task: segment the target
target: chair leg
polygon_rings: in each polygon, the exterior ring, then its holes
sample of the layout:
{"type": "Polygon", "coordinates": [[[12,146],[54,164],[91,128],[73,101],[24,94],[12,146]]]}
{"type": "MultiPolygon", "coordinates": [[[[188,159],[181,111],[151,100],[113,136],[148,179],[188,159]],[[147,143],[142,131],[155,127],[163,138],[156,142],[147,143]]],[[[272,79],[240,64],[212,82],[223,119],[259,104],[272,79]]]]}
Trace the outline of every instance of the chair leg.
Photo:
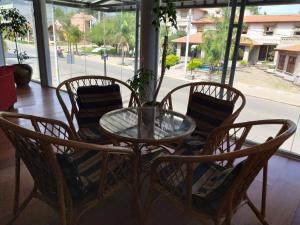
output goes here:
{"type": "MultiPolygon", "coordinates": [[[[142,220],[143,216],[142,208],[141,205],[142,205],[140,193],[137,187],[138,185],[136,181],[134,181],[133,184],[128,187],[131,193],[132,198],[131,205],[131,212],[134,214],[132,215],[137,215],[137,218],[133,219],[136,221],[136,224],[141,225],[143,224],[142,220]]],[[[134,217],[136,216],[132,216],[134,217]]]]}
{"type": "Polygon", "coordinates": [[[72,222],[73,224],[73,219],[72,215],[67,215],[65,204],[63,201],[63,204],[60,200],[59,205],[60,209],[59,210],[59,214],[61,225],[73,225],[72,222]]]}
{"type": "Polygon", "coordinates": [[[35,192],[36,191],[35,188],[34,189],[24,201],[21,205],[21,206],[17,208],[17,209],[14,213],[12,217],[7,224],[8,225],[12,225],[13,223],[17,218],[23,210],[24,210],[31,200],[32,199],[35,192]]]}
{"type": "Polygon", "coordinates": [[[224,220],[222,224],[223,225],[231,225],[231,217],[229,217],[227,216],[224,220]]]}
{"type": "Polygon", "coordinates": [[[20,158],[17,154],[16,152],[15,157],[15,183],[14,198],[14,202],[13,211],[15,215],[18,210],[19,206],[19,200],[20,184],[20,158]]]}
{"type": "Polygon", "coordinates": [[[261,209],[261,213],[264,218],[266,214],[266,201],[267,191],[267,187],[268,171],[268,164],[266,164],[266,165],[263,169],[263,183],[262,192],[261,209]]]}
{"type": "Polygon", "coordinates": [[[259,220],[263,225],[269,225],[267,221],[265,219],[261,212],[259,212],[259,211],[248,197],[247,198],[247,203],[252,210],[255,214],[259,220]]]}
{"type": "Polygon", "coordinates": [[[227,225],[231,225],[232,215],[231,204],[229,205],[230,209],[227,211],[226,216],[223,221],[220,219],[219,218],[216,222],[215,220],[215,224],[227,225]]]}

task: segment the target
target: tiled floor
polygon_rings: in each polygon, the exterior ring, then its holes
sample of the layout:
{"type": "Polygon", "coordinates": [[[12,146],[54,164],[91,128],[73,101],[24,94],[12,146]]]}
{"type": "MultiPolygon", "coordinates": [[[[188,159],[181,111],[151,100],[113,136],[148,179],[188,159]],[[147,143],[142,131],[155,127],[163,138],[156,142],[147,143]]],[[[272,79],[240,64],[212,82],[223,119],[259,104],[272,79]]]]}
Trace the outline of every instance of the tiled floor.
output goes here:
{"type": "MultiPolygon", "coordinates": [[[[270,161],[269,172],[267,214],[267,219],[271,225],[300,225],[300,163],[296,161],[288,159],[278,156],[274,156],[270,161]]],[[[134,211],[129,207],[130,196],[126,190],[122,190],[118,194],[107,200],[83,216],[80,225],[125,225],[134,224],[134,211]]],[[[56,98],[54,89],[47,88],[43,89],[37,84],[31,82],[31,89],[18,89],[18,102],[15,106],[19,112],[64,120],[64,115],[56,98]]],[[[1,131],[0,133],[0,224],[5,224],[10,215],[12,207],[12,203],[14,178],[14,157],[13,148],[1,131]]],[[[51,208],[37,200],[33,200],[14,224],[18,225],[54,225],[59,224],[58,216],[51,208]]],[[[149,225],[195,225],[200,223],[184,215],[181,211],[176,209],[166,202],[160,202],[154,209],[151,214],[151,220],[149,225]]],[[[233,221],[233,225],[253,225],[260,224],[250,209],[245,205],[235,215],[233,221]]],[[[22,199],[32,189],[32,179],[23,165],[22,170],[22,180],[21,191],[22,199]]],[[[260,174],[254,182],[249,190],[249,194],[255,203],[259,204],[262,179],[260,174]]]]}

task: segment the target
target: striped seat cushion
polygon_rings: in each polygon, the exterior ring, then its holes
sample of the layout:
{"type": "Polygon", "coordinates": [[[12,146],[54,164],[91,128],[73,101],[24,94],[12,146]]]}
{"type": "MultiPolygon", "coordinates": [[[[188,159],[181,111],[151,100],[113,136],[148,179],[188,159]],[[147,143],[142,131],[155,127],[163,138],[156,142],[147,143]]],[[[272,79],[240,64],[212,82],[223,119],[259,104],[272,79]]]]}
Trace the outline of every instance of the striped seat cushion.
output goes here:
{"type": "Polygon", "coordinates": [[[100,129],[99,125],[92,125],[94,126],[86,127],[80,127],[77,133],[78,133],[79,137],[84,141],[88,143],[105,144],[111,143],[110,142],[110,140],[103,134],[102,133],[100,129]]]}
{"type": "Polygon", "coordinates": [[[77,116],[79,127],[89,127],[92,125],[98,124],[100,119],[102,115],[110,111],[117,109],[122,108],[122,99],[120,90],[120,86],[116,84],[101,86],[95,85],[78,87],[77,92],[77,102],[79,110],[77,116]]]}
{"type": "Polygon", "coordinates": [[[220,99],[198,92],[194,92],[191,96],[190,103],[189,101],[187,112],[186,114],[195,120],[197,127],[193,135],[196,136],[200,133],[199,137],[206,140],[206,139],[211,131],[222,124],[226,118],[232,114],[234,107],[234,103],[230,101],[220,99]]]}
{"type": "MultiPolygon", "coordinates": [[[[99,192],[99,180],[102,166],[103,158],[103,154],[100,152],[89,150],[84,151],[80,151],[67,155],[57,154],[57,158],[62,170],[64,175],[71,194],[74,200],[80,200],[85,196],[95,192],[99,192]]],[[[126,170],[128,162],[125,160],[121,161],[116,160],[116,158],[111,155],[108,160],[109,160],[109,169],[107,172],[107,183],[110,185],[114,185],[124,177],[117,177],[113,172],[120,170],[126,170]]]]}
{"type": "Polygon", "coordinates": [[[95,189],[97,185],[96,183],[99,178],[100,171],[101,167],[102,156],[99,152],[93,151],[81,151],[69,155],[57,154],[57,158],[60,165],[70,191],[70,193],[73,199],[79,199],[86,195],[95,189]]]}
{"type": "MultiPolygon", "coordinates": [[[[225,168],[220,166],[213,163],[201,163],[194,165],[192,187],[192,196],[193,206],[197,208],[204,208],[205,211],[209,213],[214,213],[219,203],[221,198],[228,189],[234,179],[242,168],[243,162],[242,162],[231,168],[225,168]]],[[[180,198],[184,198],[186,191],[186,186],[185,177],[181,175],[186,174],[187,169],[185,164],[180,167],[169,164],[166,164],[164,167],[160,168],[159,174],[164,180],[162,184],[166,188],[180,198]],[[172,185],[169,184],[172,179],[172,185]]],[[[184,155],[189,155],[189,152],[184,152],[184,155]]]]}

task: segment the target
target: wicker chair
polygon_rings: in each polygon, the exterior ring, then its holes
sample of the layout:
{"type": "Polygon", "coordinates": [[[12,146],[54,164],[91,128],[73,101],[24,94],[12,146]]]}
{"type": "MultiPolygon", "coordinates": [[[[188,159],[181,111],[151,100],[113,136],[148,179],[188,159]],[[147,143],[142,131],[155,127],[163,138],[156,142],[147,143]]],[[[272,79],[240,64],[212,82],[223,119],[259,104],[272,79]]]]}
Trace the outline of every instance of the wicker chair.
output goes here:
{"type": "MultiPolygon", "coordinates": [[[[164,109],[179,111],[174,108],[174,104],[172,100],[175,97],[180,98],[184,98],[184,91],[188,96],[186,107],[186,114],[194,119],[197,125],[196,131],[191,135],[193,136],[184,141],[185,143],[194,142],[198,144],[188,144],[188,147],[195,147],[198,149],[204,146],[206,140],[210,132],[216,127],[227,124],[232,124],[244,107],[246,102],[245,96],[238,90],[228,85],[223,85],[218,83],[208,82],[193,82],[195,83],[190,83],[179,86],[169,92],[162,100],[159,106],[164,109]],[[177,92],[179,95],[176,96],[177,92]]],[[[176,147],[181,148],[181,145],[176,147]]]]}
{"type": "MultiPolygon", "coordinates": [[[[74,225],[78,223],[80,217],[88,210],[114,193],[120,188],[127,185],[133,193],[137,193],[135,189],[135,179],[136,163],[135,156],[132,151],[126,148],[103,146],[76,141],[76,136],[70,128],[65,124],[59,121],[27,115],[8,113],[0,113],[0,126],[11,142],[14,146],[16,151],[16,177],[14,215],[8,224],[11,225],[22,211],[28,204],[32,198],[38,198],[46,203],[59,213],[61,225],[74,225]],[[73,174],[74,164],[71,168],[67,166],[71,157],[82,155],[87,153],[92,154],[97,158],[99,167],[95,177],[95,181],[93,186],[88,186],[84,189],[79,185],[79,181],[90,181],[89,179],[83,180],[86,176],[80,172],[77,176],[75,180],[71,180],[69,175],[73,174]],[[19,189],[20,167],[20,158],[22,160],[29,171],[34,181],[34,185],[33,190],[19,207],[19,189]],[[67,158],[67,161],[60,161],[67,158]]],[[[136,204],[138,200],[137,197],[134,199],[136,204]]]]}
{"type": "MultiPolygon", "coordinates": [[[[204,155],[193,156],[189,155],[174,155],[164,156],[156,159],[151,168],[151,176],[150,189],[145,208],[144,220],[149,216],[147,214],[153,206],[155,201],[160,197],[164,197],[171,202],[182,209],[187,213],[195,216],[205,224],[212,222],[217,225],[221,224],[226,225],[230,225],[232,216],[242,204],[248,204],[263,225],[267,225],[265,218],[264,201],[266,197],[266,189],[263,193],[262,198],[262,208],[260,212],[246,194],[249,187],[263,167],[267,166],[268,160],[276,151],[296,130],[296,126],[293,122],[286,120],[265,120],[263,121],[255,121],[223,126],[214,130],[209,137],[204,149],[204,155]],[[250,132],[268,125],[279,127],[278,132],[274,137],[265,137],[265,142],[247,147],[245,145],[250,132]]],[[[263,133],[261,136],[268,135],[263,133]]]]}
{"type": "MultiPolygon", "coordinates": [[[[107,87],[110,85],[117,85],[122,89],[120,90],[123,103],[125,103],[124,99],[128,98],[128,107],[138,107],[141,105],[139,101],[138,97],[133,89],[129,85],[124,82],[114,78],[102,76],[95,76],[91,75],[89,76],[81,76],[73,78],[66,80],[59,84],[56,90],[56,94],[69,124],[69,125],[73,131],[77,131],[76,127],[78,127],[78,136],[84,141],[93,143],[106,144],[110,142],[101,132],[99,128],[98,122],[91,126],[84,127],[79,124],[79,114],[78,99],[77,92],[79,87],[87,87],[92,86],[103,87],[107,87]],[[68,104],[66,99],[61,95],[62,90],[67,91],[69,98],[68,104]],[[74,117],[78,123],[76,125],[74,122],[74,117]],[[129,97],[126,96],[128,93],[129,97]]],[[[105,109],[105,107],[101,107],[105,110],[109,110],[109,108],[105,109]]]]}

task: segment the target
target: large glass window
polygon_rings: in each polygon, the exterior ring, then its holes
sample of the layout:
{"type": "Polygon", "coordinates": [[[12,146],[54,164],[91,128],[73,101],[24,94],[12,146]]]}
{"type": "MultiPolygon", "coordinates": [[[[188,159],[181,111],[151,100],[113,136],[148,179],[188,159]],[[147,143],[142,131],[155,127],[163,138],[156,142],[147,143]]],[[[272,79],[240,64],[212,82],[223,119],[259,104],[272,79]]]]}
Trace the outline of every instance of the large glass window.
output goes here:
{"type": "MultiPolygon", "coordinates": [[[[245,94],[247,101],[246,105],[236,122],[264,119],[286,118],[298,123],[300,116],[300,94],[299,71],[300,65],[297,64],[300,60],[296,59],[290,60],[289,70],[294,72],[293,76],[286,73],[287,59],[286,54],[281,55],[277,49],[288,49],[295,51],[300,44],[300,39],[294,36],[294,28],[300,22],[293,20],[293,14],[300,11],[300,5],[293,5],[293,10],[299,10],[293,13],[285,6],[279,5],[277,6],[246,7],[243,28],[248,31],[242,34],[233,86],[245,94]]],[[[177,86],[194,81],[209,81],[220,82],[222,76],[225,50],[229,24],[230,7],[226,8],[201,9],[203,13],[197,20],[193,19],[189,26],[189,15],[200,9],[193,9],[189,11],[178,9],[178,15],[187,12],[186,20],[180,19],[180,27],[186,27],[178,31],[174,30],[169,37],[168,63],[170,63],[170,68],[167,72],[160,92],[159,97],[164,97],[166,93],[177,86]]],[[[188,90],[178,92],[173,101],[174,109],[186,113],[188,90]]],[[[283,149],[300,155],[300,134],[298,129],[296,135],[283,145],[283,149]]],[[[257,131],[252,135],[253,140],[259,140],[261,132],[268,132],[272,135],[272,127],[268,127],[264,130],[257,131]]],[[[234,42],[229,57],[229,72],[231,68],[232,56],[234,42]]],[[[232,40],[235,40],[236,30],[235,28],[232,40]]],[[[229,73],[228,71],[226,83],[228,83],[229,73]]],[[[239,9],[236,14],[238,17],[239,9]]],[[[163,26],[160,31],[163,32],[163,26]]],[[[161,41],[163,36],[162,32],[161,41]]]]}
{"type": "MultiPolygon", "coordinates": [[[[180,20],[178,20],[179,30],[170,29],[168,40],[167,64],[170,68],[166,72],[159,94],[159,100],[165,96],[168,92],[177,87],[186,83],[191,83],[197,81],[208,81],[221,82],[222,72],[223,67],[229,21],[230,9],[228,6],[223,8],[203,9],[199,8],[183,9],[177,9],[177,15],[180,15],[180,20]],[[184,19],[181,15],[185,14],[184,19]]],[[[188,101],[189,88],[179,90],[174,94],[172,98],[174,110],[184,113],[186,113],[188,101]]],[[[162,46],[165,33],[165,26],[161,23],[160,36],[160,63],[162,55],[162,46]]]]}
{"type": "Polygon", "coordinates": [[[53,74],[52,78],[54,86],[66,79],[73,77],[85,75],[104,75],[116,78],[125,81],[126,81],[134,75],[135,62],[134,58],[135,54],[135,36],[136,16],[135,11],[125,12],[115,12],[109,13],[92,10],[58,6],[51,4],[48,7],[48,20],[51,21],[49,25],[49,43],[51,51],[51,61],[53,74]]]}
{"type": "MultiPolygon", "coordinates": [[[[257,6],[246,7],[244,19],[244,24],[248,29],[247,34],[242,34],[240,45],[245,49],[241,53],[241,58],[238,62],[234,80],[234,86],[246,95],[247,102],[245,107],[238,118],[236,122],[263,119],[273,119],[284,118],[299,123],[300,113],[300,83],[297,79],[299,66],[296,57],[289,57],[290,51],[297,51],[297,48],[300,44],[300,39],[294,36],[295,27],[300,23],[294,19],[294,14],[298,13],[300,9],[299,5],[290,5],[264,6],[256,7],[257,6]]],[[[298,129],[297,133],[280,148],[293,153],[300,154],[300,134],[298,129]]],[[[253,134],[253,140],[259,139],[260,132],[268,132],[272,136],[272,126],[262,131],[258,131],[253,134]]]]}
{"type": "MultiPolygon", "coordinates": [[[[29,28],[26,36],[22,38],[18,37],[17,40],[17,45],[19,55],[24,54],[28,55],[28,59],[22,61],[22,62],[31,66],[33,70],[32,79],[39,81],[40,77],[38,61],[37,49],[35,33],[35,23],[33,15],[33,6],[31,1],[21,0],[11,0],[7,1],[0,1],[0,8],[5,9],[12,9],[14,8],[18,10],[20,14],[24,16],[27,20],[29,24],[29,28]]],[[[16,46],[15,42],[12,40],[4,39],[3,42],[4,43],[5,59],[6,65],[10,65],[18,63],[17,55],[15,50],[16,46]]]]}

